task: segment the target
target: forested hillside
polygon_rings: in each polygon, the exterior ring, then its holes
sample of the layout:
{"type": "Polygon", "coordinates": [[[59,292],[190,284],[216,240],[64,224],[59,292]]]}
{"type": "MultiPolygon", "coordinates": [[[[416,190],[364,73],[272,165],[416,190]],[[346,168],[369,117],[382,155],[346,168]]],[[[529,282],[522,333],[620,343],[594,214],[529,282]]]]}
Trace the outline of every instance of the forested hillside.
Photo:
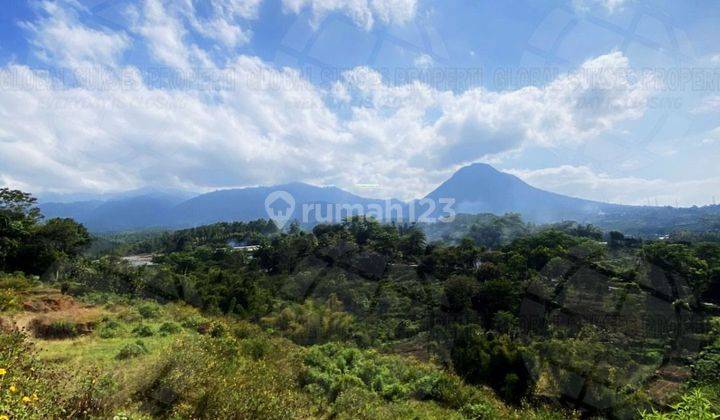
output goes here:
{"type": "Polygon", "coordinates": [[[0,415],[15,417],[241,418],[623,418],[716,418],[720,413],[720,243],[701,239],[644,240],[584,224],[531,225],[516,215],[463,217],[451,225],[384,224],[361,216],[304,230],[296,223],[281,232],[269,221],[220,223],[187,230],[107,237],[92,240],[82,226],[68,219],[42,220],[31,197],[18,191],[2,190],[0,197],[0,229],[2,338],[0,342],[0,415]],[[148,255],[142,264],[131,264],[127,256],[148,255]]]}

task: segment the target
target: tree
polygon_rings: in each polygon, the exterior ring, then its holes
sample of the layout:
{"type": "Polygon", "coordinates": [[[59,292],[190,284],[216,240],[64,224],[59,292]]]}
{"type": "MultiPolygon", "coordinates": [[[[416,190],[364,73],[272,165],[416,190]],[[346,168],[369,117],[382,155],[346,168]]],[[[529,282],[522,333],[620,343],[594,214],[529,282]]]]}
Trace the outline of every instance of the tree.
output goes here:
{"type": "Polygon", "coordinates": [[[478,284],[476,280],[470,277],[464,276],[453,276],[445,282],[444,288],[445,292],[446,310],[451,313],[466,316],[472,312],[472,299],[478,288],[478,284]]]}
{"type": "Polygon", "coordinates": [[[31,194],[23,192],[19,190],[11,190],[7,188],[0,188],[0,217],[4,218],[12,222],[20,222],[29,227],[36,224],[41,218],[40,210],[35,206],[37,200],[31,194]]]}
{"type": "Polygon", "coordinates": [[[452,359],[455,371],[469,382],[477,384],[481,383],[490,384],[504,399],[517,402],[527,395],[532,386],[532,379],[525,366],[519,346],[506,336],[493,337],[486,334],[480,326],[470,324],[458,327],[451,352],[452,359]]]}
{"type": "Polygon", "coordinates": [[[420,228],[415,225],[413,225],[408,228],[402,229],[399,248],[405,258],[412,257],[420,257],[424,253],[426,245],[426,235],[420,228]]]}
{"type": "Polygon", "coordinates": [[[678,275],[686,281],[692,289],[694,295],[697,299],[706,291],[709,285],[709,270],[708,263],[695,255],[691,247],[684,244],[659,242],[645,245],[642,250],[642,254],[645,260],[663,269],[670,273],[674,273],[678,275]]]}
{"type": "Polygon", "coordinates": [[[41,218],[39,209],[35,207],[36,199],[29,194],[23,192],[18,190],[11,190],[7,188],[0,188],[0,270],[14,269],[12,262],[22,245],[32,234],[32,230],[41,218]]]}
{"type": "Polygon", "coordinates": [[[62,219],[56,218],[34,227],[30,235],[18,250],[12,263],[13,267],[29,273],[42,275],[54,266],[56,269],[54,274],[56,279],[58,274],[57,270],[61,264],[80,255],[83,250],[90,244],[91,238],[85,227],[71,219],[62,219]]]}

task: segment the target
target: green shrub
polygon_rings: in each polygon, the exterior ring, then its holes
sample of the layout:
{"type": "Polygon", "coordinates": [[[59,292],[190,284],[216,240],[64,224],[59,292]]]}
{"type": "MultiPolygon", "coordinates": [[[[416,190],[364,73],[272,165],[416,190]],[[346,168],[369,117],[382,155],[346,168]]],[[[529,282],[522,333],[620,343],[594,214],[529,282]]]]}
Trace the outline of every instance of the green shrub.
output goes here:
{"type": "Polygon", "coordinates": [[[67,320],[56,320],[50,321],[40,318],[36,318],[30,322],[30,328],[37,338],[52,339],[60,339],[73,338],[87,332],[86,328],[82,328],[75,322],[67,320]]]}
{"type": "Polygon", "coordinates": [[[372,350],[363,350],[334,343],[312,347],[304,359],[307,370],[303,380],[309,391],[315,393],[319,391],[332,401],[345,390],[355,387],[365,388],[390,401],[405,399],[432,400],[457,409],[470,400],[471,395],[467,394],[462,383],[458,378],[397,357],[383,356],[372,350]]]}
{"type": "Polygon", "coordinates": [[[0,366],[3,374],[1,379],[3,386],[3,391],[0,395],[0,407],[2,414],[11,418],[46,418],[58,416],[62,410],[54,404],[58,396],[54,389],[42,378],[41,373],[45,373],[46,367],[36,358],[36,350],[20,331],[7,334],[0,332],[0,366]],[[35,400],[32,404],[24,404],[21,399],[23,395],[35,400]],[[10,390],[7,384],[12,384],[14,391],[10,390]],[[38,398],[42,395],[43,399],[38,398]]]}
{"type": "Polygon", "coordinates": [[[237,352],[238,342],[229,336],[217,339],[206,336],[194,336],[179,342],[167,352],[167,356],[140,372],[143,386],[134,394],[135,402],[142,405],[149,413],[162,418],[249,418],[269,419],[312,418],[321,417],[307,395],[291,384],[297,383],[298,361],[288,356],[293,354],[293,349],[272,354],[283,359],[249,363],[243,354],[237,352]]]}
{"type": "Polygon", "coordinates": [[[154,332],[150,326],[143,324],[141,324],[134,328],[132,332],[135,336],[140,337],[149,337],[154,335],[154,332]]]}
{"type": "Polygon", "coordinates": [[[714,346],[709,346],[701,352],[692,367],[693,379],[699,383],[706,384],[717,383],[720,376],[720,345],[712,345],[714,346]]]}
{"type": "Polygon", "coordinates": [[[60,290],[62,294],[73,296],[81,296],[89,292],[91,290],[87,286],[81,283],[65,281],[60,284],[60,290]]]}
{"type": "Polygon", "coordinates": [[[526,367],[521,347],[507,336],[501,336],[495,337],[487,335],[479,325],[468,324],[457,329],[457,333],[452,346],[451,355],[455,369],[469,382],[475,384],[481,383],[490,385],[504,398],[509,401],[518,402],[529,393],[533,385],[533,380],[526,367]]]}
{"type": "Polygon", "coordinates": [[[131,309],[124,309],[117,315],[119,319],[123,321],[123,322],[132,323],[137,322],[143,319],[141,315],[139,314],[137,310],[131,309]]]}
{"type": "Polygon", "coordinates": [[[149,353],[149,352],[143,341],[139,340],[134,343],[129,343],[124,346],[115,357],[119,360],[124,360],[141,356],[149,353]]]}
{"type": "Polygon", "coordinates": [[[262,318],[261,323],[264,327],[279,332],[299,344],[307,345],[324,343],[332,341],[342,341],[352,338],[354,330],[354,317],[349,313],[345,312],[339,299],[333,294],[323,303],[319,303],[312,299],[308,299],[302,304],[290,304],[277,313],[262,318]]]}
{"type": "Polygon", "coordinates": [[[66,391],[68,396],[62,403],[67,407],[72,409],[65,412],[76,413],[82,413],[82,418],[104,418],[103,414],[107,414],[113,403],[113,399],[117,393],[118,385],[111,373],[101,371],[100,369],[93,367],[74,379],[66,391]]]}
{"type": "Polygon", "coordinates": [[[116,392],[115,383],[110,374],[106,374],[91,366],[78,369],[58,369],[38,359],[35,348],[21,332],[0,333],[0,381],[2,388],[0,395],[0,413],[10,419],[68,418],[106,418],[113,398],[116,392]]]}
{"type": "Polygon", "coordinates": [[[5,289],[0,291],[0,312],[12,311],[20,309],[20,296],[13,290],[5,289]]]}
{"type": "Polygon", "coordinates": [[[157,303],[151,302],[145,302],[147,303],[140,304],[137,308],[138,313],[145,319],[157,318],[160,314],[160,307],[157,303]]]}
{"type": "Polygon", "coordinates": [[[11,289],[17,291],[25,291],[31,289],[37,282],[29,279],[21,273],[8,274],[0,273],[0,289],[11,289]]]}
{"type": "Polygon", "coordinates": [[[98,334],[100,338],[113,338],[118,337],[122,329],[122,325],[118,322],[111,319],[109,319],[104,321],[99,330],[98,334]]]}
{"type": "Polygon", "coordinates": [[[255,337],[262,334],[261,329],[257,325],[244,322],[242,322],[232,328],[232,333],[236,338],[240,339],[244,339],[248,338],[255,337]]]}
{"type": "Polygon", "coordinates": [[[227,330],[226,326],[222,323],[218,322],[215,322],[210,326],[209,331],[211,337],[215,338],[219,338],[224,336],[227,334],[227,330]]]}
{"type": "Polygon", "coordinates": [[[680,402],[672,406],[672,411],[665,413],[661,413],[654,410],[651,412],[643,412],[641,416],[643,420],[715,420],[720,418],[720,411],[700,389],[695,389],[682,397],[680,402]]]}
{"type": "Polygon", "coordinates": [[[241,341],[241,345],[243,353],[255,360],[261,359],[270,352],[270,344],[267,339],[259,338],[249,338],[241,341]]]}
{"type": "Polygon", "coordinates": [[[470,419],[476,419],[480,420],[485,419],[495,419],[500,418],[496,408],[490,404],[486,402],[478,402],[474,403],[469,403],[462,407],[460,411],[465,418],[470,419]]]}
{"type": "Polygon", "coordinates": [[[158,332],[163,335],[170,335],[175,334],[181,331],[182,327],[177,323],[173,322],[164,322],[159,328],[158,332]]]}
{"type": "Polygon", "coordinates": [[[185,328],[196,331],[200,328],[201,325],[210,323],[207,319],[199,315],[193,315],[184,319],[181,324],[185,328]]]}

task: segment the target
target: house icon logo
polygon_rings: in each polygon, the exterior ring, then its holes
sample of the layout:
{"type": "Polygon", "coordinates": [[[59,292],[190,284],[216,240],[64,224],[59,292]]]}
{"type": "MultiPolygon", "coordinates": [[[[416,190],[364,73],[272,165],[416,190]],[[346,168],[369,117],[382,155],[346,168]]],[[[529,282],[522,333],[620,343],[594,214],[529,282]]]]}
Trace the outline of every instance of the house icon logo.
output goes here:
{"type": "Polygon", "coordinates": [[[267,196],[265,200],[265,210],[269,217],[276,225],[280,229],[282,229],[292,216],[295,209],[295,201],[292,195],[285,191],[274,191],[267,196]]]}

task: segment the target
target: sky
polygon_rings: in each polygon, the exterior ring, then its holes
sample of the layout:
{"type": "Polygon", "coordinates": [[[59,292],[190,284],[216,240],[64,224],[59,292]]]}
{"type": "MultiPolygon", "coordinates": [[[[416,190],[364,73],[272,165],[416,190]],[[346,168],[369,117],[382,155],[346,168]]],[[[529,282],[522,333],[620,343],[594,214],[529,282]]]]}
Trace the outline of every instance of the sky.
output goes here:
{"type": "Polygon", "coordinates": [[[583,198],[627,204],[708,205],[720,199],[720,5],[717,1],[567,0],[447,0],[13,0],[0,9],[0,184],[29,191],[41,197],[74,197],[150,188],[200,191],[301,181],[317,185],[334,185],[366,197],[410,199],[424,196],[465,164],[486,162],[539,188],[583,198]]]}

